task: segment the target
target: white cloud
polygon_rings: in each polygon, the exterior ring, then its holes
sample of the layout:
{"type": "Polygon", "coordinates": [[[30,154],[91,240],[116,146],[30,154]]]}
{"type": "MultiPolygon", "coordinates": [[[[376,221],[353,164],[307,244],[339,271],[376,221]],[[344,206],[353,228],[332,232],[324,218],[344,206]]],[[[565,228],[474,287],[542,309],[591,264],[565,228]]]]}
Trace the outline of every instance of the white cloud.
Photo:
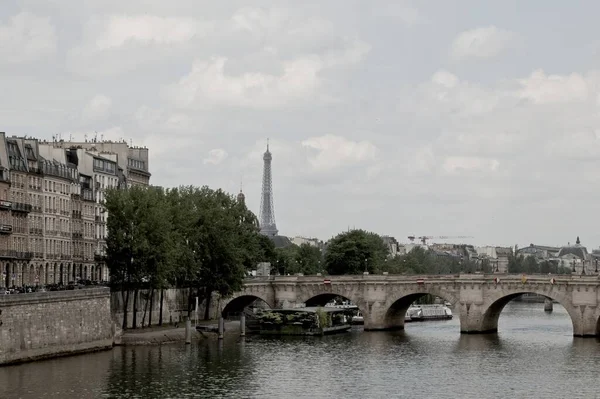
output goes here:
{"type": "Polygon", "coordinates": [[[149,15],[125,16],[116,15],[107,19],[100,34],[96,40],[96,46],[102,50],[120,47],[130,43],[169,45],[188,41],[198,34],[205,35],[205,28],[200,22],[190,18],[161,17],[149,15]]]}
{"type": "Polygon", "coordinates": [[[225,150],[221,149],[213,149],[208,152],[208,157],[203,160],[203,164],[208,164],[217,165],[221,163],[228,157],[228,153],[225,150]]]}
{"type": "Polygon", "coordinates": [[[536,70],[527,78],[518,80],[521,86],[519,93],[520,97],[530,100],[534,103],[539,104],[560,103],[578,101],[585,101],[588,97],[588,86],[584,77],[578,73],[574,73],[566,76],[556,75],[546,75],[543,70],[536,70]]]}
{"type": "Polygon", "coordinates": [[[57,41],[55,28],[48,17],[40,17],[27,12],[22,12],[13,16],[4,24],[0,25],[0,64],[5,63],[18,63],[36,60],[46,56],[54,54],[56,50],[57,41]]]}
{"type": "Polygon", "coordinates": [[[452,43],[450,51],[452,56],[456,59],[475,58],[491,58],[497,56],[511,46],[514,42],[517,36],[512,32],[498,28],[494,26],[481,27],[459,33],[452,43]]]}
{"type": "Polygon", "coordinates": [[[459,81],[456,75],[444,70],[437,71],[432,77],[431,80],[434,83],[442,86],[449,89],[453,88],[457,85],[459,81]]]}
{"type": "Polygon", "coordinates": [[[112,104],[112,100],[108,97],[104,95],[99,94],[94,96],[90,101],[85,107],[82,113],[82,117],[84,121],[94,121],[103,119],[107,117],[111,109],[112,104]]]}
{"type": "Polygon", "coordinates": [[[309,157],[309,162],[314,169],[322,171],[336,168],[350,164],[359,163],[375,160],[377,153],[377,147],[373,144],[367,141],[362,141],[358,142],[349,140],[343,137],[328,134],[323,136],[310,138],[301,142],[303,147],[316,151],[316,155],[309,157]]]}
{"type": "Polygon", "coordinates": [[[255,108],[265,108],[281,107],[292,101],[310,97],[319,87],[320,81],[317,75],[323,66],[321,61],[317,58],[301,58],[283,63],[283,72],[279,75],[249,72],[236,76],[226,74],[225,69],[227,58],[219,57],[206,61],[196,60],[189,74],[180,79],[178,83],[170,88],[170,93],[176,104],[181,107],[210,106],[237,106],[255,108]]]}
{"type": "Polygon", "coordinates": [[[454,174],[464,172],[486,172],[498,170],[500,164],[498,160],[494,159],[489,159],[478,157],[467,157],[449,156],[444,161],[442,167],[445,173],[454,174]]]}

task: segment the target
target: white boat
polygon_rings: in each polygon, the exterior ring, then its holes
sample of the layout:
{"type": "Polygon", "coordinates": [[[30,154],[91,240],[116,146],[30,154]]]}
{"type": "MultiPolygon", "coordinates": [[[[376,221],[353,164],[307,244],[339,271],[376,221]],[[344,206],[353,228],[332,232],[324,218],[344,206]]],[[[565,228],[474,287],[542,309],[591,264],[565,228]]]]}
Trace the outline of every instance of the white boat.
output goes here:
{"type": "Polygon", "coordinates": [[[452,319],[453,315],[451,310],[448,306],[444,305],[414,305],[410,306],[406,313],[405,318],[405,322],[413,321],[434,320],[443,320],[452,319]]]}
{"type": "Polygon", "coordinates": [[[352,317],[351,322],[351,324],[355,325],[359,325],[364,324],[364,320],[363,316],[359,310],[356,315],[352,317]]]}

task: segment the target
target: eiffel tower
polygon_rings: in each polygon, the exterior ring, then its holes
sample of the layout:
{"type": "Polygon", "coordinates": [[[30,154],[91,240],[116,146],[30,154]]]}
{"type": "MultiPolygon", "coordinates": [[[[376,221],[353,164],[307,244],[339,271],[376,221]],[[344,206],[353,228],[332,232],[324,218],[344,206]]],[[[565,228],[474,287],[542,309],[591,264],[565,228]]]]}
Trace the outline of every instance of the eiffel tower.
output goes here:
{"type": "Polygon", "coordinates": [[[276,225],[275,218],[273,200],[271,168],[272,155],[269,150],[269,145],[267,140],[267,149],[263,156],[264,164],[263,173],[262,190],[260,212],[259,217],[260,233],[267,236],[276,236],[278,232],[276,225]]]}

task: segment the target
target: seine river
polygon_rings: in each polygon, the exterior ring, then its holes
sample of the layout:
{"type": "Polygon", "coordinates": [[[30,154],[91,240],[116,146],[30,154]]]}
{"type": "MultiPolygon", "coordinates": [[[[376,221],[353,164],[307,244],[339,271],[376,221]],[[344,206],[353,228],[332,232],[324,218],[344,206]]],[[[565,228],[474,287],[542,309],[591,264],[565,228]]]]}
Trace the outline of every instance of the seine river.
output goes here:
{"type": "Polygon", "coordinates": [[[348,334],[318,338],[281,339],[254,337],[241,338],[232,337],[219,345],[216,341],[151,347],[117,348],[113,351],[0,368],[0,398],[184,398],[195,397],[218,398],[559,398],[600,398],[600,342],[595,339],[573,338],[570,320],[564,308],[556,305],[552,314],[543,313],[543,305],[512,302],[502,311],[498,335],[460,335],[458,318],[450,321],[414,323],[407,325],[405,331],[392,333],[376,332],[365,333],[357,329],[348,334]]]}

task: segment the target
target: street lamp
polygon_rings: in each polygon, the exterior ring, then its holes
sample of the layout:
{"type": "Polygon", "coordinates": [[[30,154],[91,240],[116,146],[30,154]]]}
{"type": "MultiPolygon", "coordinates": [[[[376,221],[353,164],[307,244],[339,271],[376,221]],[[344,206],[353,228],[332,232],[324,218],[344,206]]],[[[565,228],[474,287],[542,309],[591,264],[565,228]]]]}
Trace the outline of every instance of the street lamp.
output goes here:
{"type": "Polygon", "coordinates": [[[598,260],[596,257],[595,262],[595,267],[596,265],[595,270],[596,275],[598,272],[598,260]]]}
{"type": "Polygon", "coordinates": [[[575,265],[575,261],[573,258],[572,263],[572,273],[575,273],[576,272],[575,265]]]}
{"type": "Polygon", "coordinates": [[[582,273],[580,274],[584,275],[586,274],[585,271],[585,259],[582,259],[582,273]]]}
{"type": "Polygon", "coordinates": [[[368,260],[369,259],[365,258],[365,269],[363,274],[367,275],[368,273],[369,275],[368,268],[368,260]]]}

